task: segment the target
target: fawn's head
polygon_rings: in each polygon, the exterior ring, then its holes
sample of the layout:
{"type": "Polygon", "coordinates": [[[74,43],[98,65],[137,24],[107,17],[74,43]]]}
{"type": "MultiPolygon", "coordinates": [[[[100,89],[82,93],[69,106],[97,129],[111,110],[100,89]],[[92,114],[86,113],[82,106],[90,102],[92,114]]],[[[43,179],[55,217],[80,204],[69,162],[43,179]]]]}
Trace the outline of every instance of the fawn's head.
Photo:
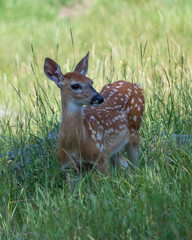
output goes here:
{"type": "Polygon", "coordinates": [[[102,96],[92,87],[93,81],[87,77],[86,76],[88,69],[88,65],[89,51],[86,56],[80,60],[80,61],[75,68],[74,72],[69,72],[63,75],[60,66],[54,61],[49,58],[45,59],[44,67],[44,71],[46,75],[50,80],[54,81],[61,90],[61,94],[62,96],[65,100],[68,107],[68,111],[71,108],[75,110],[78,110],[81,106],[85,105],[89,105],[98,106],[103,103],[104,100],[102,96]]]}

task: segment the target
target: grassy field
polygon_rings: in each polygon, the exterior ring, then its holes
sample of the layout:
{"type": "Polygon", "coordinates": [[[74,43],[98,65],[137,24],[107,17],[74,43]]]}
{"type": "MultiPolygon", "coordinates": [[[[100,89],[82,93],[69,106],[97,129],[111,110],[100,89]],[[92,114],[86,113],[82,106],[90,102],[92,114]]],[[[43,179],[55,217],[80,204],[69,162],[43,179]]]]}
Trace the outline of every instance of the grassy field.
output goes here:
{"type": "Polygon", "coordinates": [[[97,0],[80,2],[80,13],[70,18],[60,18],[59,13],[63,3],[72,7],[79,1],[49,0],[20,1],[6,0],[0,1],[0,30],[1,34],[0,55],[0,109],[7,113],[0,121],[0,154],[37,142],[48,134],[57,124],[61,114],[59,89],[46,78],[43,72],[44,57],[50,57],[57,61],[65,72],[72,70],[74,66],[89,50],[90,56],[88,76],[93,79],[95,88],[99,91],[105,83],[122,79],[142,84],[147,104],[141,130],[141,154],[139,167],[136,171],[121,169],[111,169],[110,177],[106,178],[92,171],[78,177],[71,171],[71,181],[76,182],[76,187],[70,192],[70,185],[55,156],[57,150],[47,141],[45,148],[46,154],[41,157],[32,156],[33,164],[15,172],[12,166],[14,161],[4,158],[0,159],[0,239],[7,239],[162,239],[192,239],[192,145],[178,145],[171,141],[171,134],[192,134],[192,43],[192,2],[185,0],[121,0],[97,0]],[[162,132],[166,133],[167,138],[162,138],[162,132]]]}

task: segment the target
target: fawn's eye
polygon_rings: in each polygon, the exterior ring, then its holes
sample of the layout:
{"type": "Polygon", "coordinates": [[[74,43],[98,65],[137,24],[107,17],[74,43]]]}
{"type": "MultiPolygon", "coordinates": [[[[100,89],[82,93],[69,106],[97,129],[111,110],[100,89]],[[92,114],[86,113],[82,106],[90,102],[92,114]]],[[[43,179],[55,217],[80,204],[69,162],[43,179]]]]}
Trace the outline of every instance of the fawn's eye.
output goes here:
{"type": "Polygon", "coordinates": [[[81,86],[78,84],[75,84],[71,85],[71,88],[75,90],[80,89],[81,89],[81,86]]]}

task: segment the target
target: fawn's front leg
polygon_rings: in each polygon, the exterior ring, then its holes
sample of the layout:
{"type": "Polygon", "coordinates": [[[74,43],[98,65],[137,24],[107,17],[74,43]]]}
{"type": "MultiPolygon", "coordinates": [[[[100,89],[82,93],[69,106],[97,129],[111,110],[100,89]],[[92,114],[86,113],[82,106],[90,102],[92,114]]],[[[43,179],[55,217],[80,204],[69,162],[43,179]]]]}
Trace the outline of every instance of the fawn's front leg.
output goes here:
{"type": "Polygon", "coordinates": [[[61,147],[63,146],[59,146],[59,145],[58,143],[57,150],[57,157],[61,164],[63,169],[67,168],[70,164],[71,163],[69,154],[68,154],[66,150],[61,147]]]}
{"type": "Polygon", "coordinates": [[[98,162],[98,167],[97,167],[100,172],[105,176],[108,176],[109,174],[109,165],[108,165],[109,163],[107,154],[103,154],[100,158],[98,162]]]}

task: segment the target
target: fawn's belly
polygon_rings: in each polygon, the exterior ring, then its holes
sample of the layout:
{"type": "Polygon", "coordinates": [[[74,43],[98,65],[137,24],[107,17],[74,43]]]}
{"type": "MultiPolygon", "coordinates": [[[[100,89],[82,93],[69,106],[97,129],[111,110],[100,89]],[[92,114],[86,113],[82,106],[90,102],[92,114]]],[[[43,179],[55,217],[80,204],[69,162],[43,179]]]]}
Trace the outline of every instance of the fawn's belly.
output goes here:
{"type": "Polygon", "coordinates": [[[117,153],[123,149],[128,143],[129,141],[129,137],[127,136],[129,136],[127,132],[127,129],[123,130],[125,131],[118,132],[120,133],[116,135],[112,138],[109,136],[107,137],[108,141],[107,140],[108,149],[110,156],[111,156],[116,153],[117,153]]]}

